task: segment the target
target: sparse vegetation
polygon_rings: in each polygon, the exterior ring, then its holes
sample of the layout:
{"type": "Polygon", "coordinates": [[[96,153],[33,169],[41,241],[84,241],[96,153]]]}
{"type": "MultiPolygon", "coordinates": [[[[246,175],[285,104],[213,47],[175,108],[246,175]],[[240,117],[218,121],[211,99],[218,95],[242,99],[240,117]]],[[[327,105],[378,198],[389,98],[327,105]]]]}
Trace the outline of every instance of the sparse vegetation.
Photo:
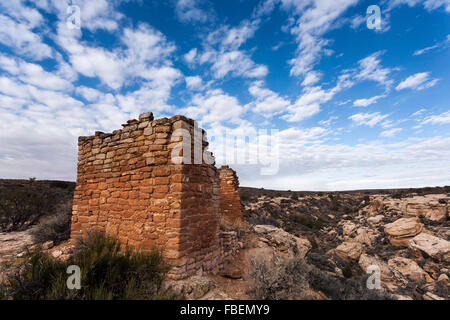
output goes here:
{"type": "Polygon", "coordinates": [[[47,221],[40,224],[33,230],[32,229],[32,234],[35,241],[39,243],[43,243],[48,241],[52,241],[56,245],[65,240],[69,239],[70,235],[71,218],[72,208],[72,201],[68,201],[59,205],[56,210],[57,213],[47,221]]]}
{"type": "Polygon", "coordinates": [[[140,299],[174,298],[174,296],[162,291],[162,284],[169,267],[163,262],[161,253],[155,250],[149,253],[144,253],[128,248],[121,249],[120,245],[115,238],[97,232],[91,234],[83,241],[79,241],[76,246],[74,255],[69,260],[64,262],[55,259],[42,251],[39,247],[29,252],[23,260],[14,276],[10,277],[2,286],[3,299],[29,299],[33,300],[52,299],[140,299]],[[66,270],[69,265],[76,265],[80,267],[81,273],[81,289],[69,290],[66,285],[67,275],[66,270]]]}
{"type": "Polygon", "coordinates": [[[49,187],[36,183],[35,179],[30,179],[27,183],[0,187],[0,225],[1,231],[6,232],[22,230],[37,223],[39,219],[53,210],[55,203],[55,194],[49,187]]]}
{"type": "Polygon", "coordinates": [[[283,300],[310,299],[312,298],[308,289],[307,275],[310,268],[301,257],[297,256],[292,258],[284,258],[272,265],[263,257],[257,257],[252,263],[252,271],[251,275],[254,280],[254,286],[250,292],[252,298],[260,300],[283,300]]]}

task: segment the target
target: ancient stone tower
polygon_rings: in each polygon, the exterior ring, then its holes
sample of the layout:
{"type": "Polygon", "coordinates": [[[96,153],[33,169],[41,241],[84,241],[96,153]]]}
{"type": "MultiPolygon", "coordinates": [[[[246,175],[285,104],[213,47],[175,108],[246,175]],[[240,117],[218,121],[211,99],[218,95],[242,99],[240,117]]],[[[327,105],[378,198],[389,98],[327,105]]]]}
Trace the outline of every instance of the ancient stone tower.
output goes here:
{"type": "Polygon", "coordinates": [[[129,120],[122,128],[111,133],[96,132],[94,136],[78,138],[78,157],[77,184],[74,197],[71,233],[72,240],[85,235],[91,230],[99,230],[116,236],[121,243],[148,250],[154,247],[161,249],[167,262],[173,266],[170,275],[174,278],[180,278],[200,272],[208,272],[220,265],[221,255],[227,254],[221,246],[224,242],[219,231],[219,225],[221,217],[219,191],[220,180],[212,155],[206,151],[208,143],[204,139],[205,132],[197,128],[193,120],[180,116],[155,120],[151,113],[140,114],[139,120],[129,120]]]}
{"type": "Polygon", "coordinates": [[[235,223],[242,221],[243,217],[243,209],[238,191],[239,181],[235,171],[228,166],[223,166],[219,169],[220,189],[220,211],[223,219],[228,222],[235,223]]]}

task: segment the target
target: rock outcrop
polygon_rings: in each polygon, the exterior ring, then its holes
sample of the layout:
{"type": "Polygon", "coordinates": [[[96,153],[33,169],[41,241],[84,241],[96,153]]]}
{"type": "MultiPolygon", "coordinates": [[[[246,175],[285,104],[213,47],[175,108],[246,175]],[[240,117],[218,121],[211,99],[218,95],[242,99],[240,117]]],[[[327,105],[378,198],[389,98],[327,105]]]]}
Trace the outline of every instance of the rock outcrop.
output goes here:
{"type": "Polygon", "coordinates": [[[346,261],[358,260],[363,251],[363,247],[361,243],[354,241],[345,241],[334,250],[335,254],[342,259],[346,261]]]}
{"type": "Polygon", "coordinates": [[[442,239],[426,233],[422,233],[409,240],[408,246],[413,250],[418,250],[433,258],[441,261],[450,262],[450,242],[446,240],[442,239]]]}
{"type": "Polygon", "coordinates": [[[312,247],[310,241],[306,239],[297,237],[287,232],[280,228],[275,227],[270,225],[254,225],[254,232],[260,236],[259,240],[266,243],[271,246],[275,248],[279,251],[294,254],[298,254],[303,257],[305,257],[312,247]]]}
{"type": "Polygon", "coordinates": [[[401,218],[389,224],[386,224],[384,227],[385,232],[389,235],[389,239],[392,245],[397,246],[403,246],[407,247],[409,240],[423,231],[423,225],[418,218],[401,218]]]}
{"type": "Polygon", "coordinates": [[[432,279],[414,260],[402,257],[396,257],[389,260],[388,264],[390,268],[404,276],[410,280],[417,283],[422,283],[423,281],[428,282],[432,282],[432,279]]]}

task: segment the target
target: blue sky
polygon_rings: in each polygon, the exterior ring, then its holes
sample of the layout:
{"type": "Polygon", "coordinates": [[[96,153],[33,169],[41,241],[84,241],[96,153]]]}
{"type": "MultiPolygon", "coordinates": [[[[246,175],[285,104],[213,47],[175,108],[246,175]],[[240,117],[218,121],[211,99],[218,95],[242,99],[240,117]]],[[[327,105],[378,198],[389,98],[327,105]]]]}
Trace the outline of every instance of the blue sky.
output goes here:
{"type": "MultiPolygon", "coordinates": [[[[344,0],[238,0],[218,1],[196,0],[135,1],[78,0],[9,0],[0,2],[0,178],[76,179],[77,136],[119,129],[121,124],[145,111],[152,111],[156,117],[184,114],[196,120],[207,130],[218,165],[228,163],[237,170],[242,185],[267,188],[301,190],[338,190],[366,188],[414,187],[450,184],[450,18],[450,0],[394,0],[372,1],[344,0]],[[227,159],[231,146],[219,138],[224,132],[241,140],[259,131],[273,135],[277,145],[277,170],[271,175],[260,174],[263,161],[241,163],[227,159]],[[366,11],[371,4],[381,8],[380,29],[368,29],[366,11]]],[[[245,152],[237,141],[236,152],[245,152]]]]}

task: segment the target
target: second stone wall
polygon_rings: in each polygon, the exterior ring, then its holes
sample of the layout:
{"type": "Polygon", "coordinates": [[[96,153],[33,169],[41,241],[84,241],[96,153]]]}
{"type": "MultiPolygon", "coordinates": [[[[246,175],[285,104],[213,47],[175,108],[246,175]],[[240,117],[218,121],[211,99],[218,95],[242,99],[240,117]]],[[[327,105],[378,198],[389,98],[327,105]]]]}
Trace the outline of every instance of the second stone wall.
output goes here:
{"type": "Polygon", "coordinates": [[[243,207],[240,198],[238,190],[239,190],[239,180],[237,176],[235,171],[228,166],[223,166],[219,169],[220,191],[220,210],[222,219],[230,223],[237,223],[243,221],[243,207]]]}

